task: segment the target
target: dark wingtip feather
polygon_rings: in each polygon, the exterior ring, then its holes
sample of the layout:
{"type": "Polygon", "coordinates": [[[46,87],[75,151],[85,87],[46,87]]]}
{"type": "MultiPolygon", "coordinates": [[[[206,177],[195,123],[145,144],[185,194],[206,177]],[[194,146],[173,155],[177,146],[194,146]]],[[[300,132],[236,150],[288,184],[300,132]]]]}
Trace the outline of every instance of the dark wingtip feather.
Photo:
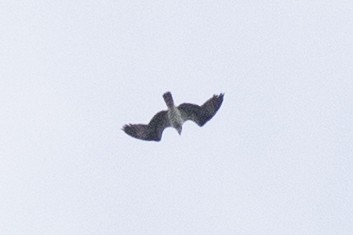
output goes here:
{"type": "Polygon", "coordinates": [[[135,132],[136,133],[132,127],[132,126],[131,124],[127,124],[123,126],[122,129],[125,133],[131,136],[134,136],[135,132]]]}
{"type": "Polygon", "coordinates": [[[199,119],[197,123],[201,126],[205,125],[209,120],[213,118],[213,117],[217,112],[220,108],[223,102],[224,93],[220,93],[219,95],[213,95],[213,97],[208,100],[201,106],[202,110],[199,116],[199,119]]]}
{"type": "Polygon", "coordinates": [[[138,139],[148,141],[157,141],[157,142],[161,140],[162,139],[157,137],[159,136],[151,135],[141,135],[139,128],[146,125],[138,124],[127,124],[122,127],[122,129],[123,131],[130,136],[135,138],[138,139]]]}
{"type": "Polygon", "coordinates": [[[223,101],[223,96],[224,98],[225,93],[221,93],[218,95],[213,95],[223,101]]]}
{"type": "Polygon", "coordinates": [[[221,93],[218,95],[214,95],[213,99],[214,99],[213,105],[214,104],[215,106],[215,111],[216,113],[221,106],[223,102],[224,94],[225,93],[221,93]]]}

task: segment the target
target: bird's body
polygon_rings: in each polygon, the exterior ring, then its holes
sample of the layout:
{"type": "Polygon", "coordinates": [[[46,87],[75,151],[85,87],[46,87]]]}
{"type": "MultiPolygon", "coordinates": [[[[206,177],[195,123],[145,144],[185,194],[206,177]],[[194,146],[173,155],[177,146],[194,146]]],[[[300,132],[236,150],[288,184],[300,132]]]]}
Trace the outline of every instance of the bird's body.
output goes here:
{"type": "Polygon", "coordinates": [[[174,128],[178,131],[179,134],[181,134],[181,128],[184,121],[180,112],[177,108],[176,106],[169,108],[168,106],[168,111],[167,113],[169,121],[170,126],[174,128]]]}
{"type": "Polygon", "coordinates": [[[163,97],[168,108],[168,110],[158,112],[151,120],[148,125],[142,124],[132,124],[126,125],[122,128],[127,134],[135,138],[143,140],[152,141],[160,141],[163,133],[164,129],[168,127],[172,127],[176,129],[180,135],[182,131],[182,126],[184,122],[188,120],[192,120],[200,126],[202,126],[213,117],[220,107],[223,101],[224,93],[217,96],[215,95],[210,99],[205,102],[202,106],[199,106],[194,104],[184,103],[178,106],[174,106],[174,101],[170,92],[163,93],[163,97]]]}

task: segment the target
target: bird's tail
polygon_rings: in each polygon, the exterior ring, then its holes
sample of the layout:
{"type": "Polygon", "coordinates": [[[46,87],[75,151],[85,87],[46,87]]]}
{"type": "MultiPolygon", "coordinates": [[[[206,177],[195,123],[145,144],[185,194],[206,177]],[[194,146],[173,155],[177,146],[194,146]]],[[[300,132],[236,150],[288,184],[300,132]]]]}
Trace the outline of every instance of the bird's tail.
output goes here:
{"type": "Polygon", "coordinates": [[[172,98],[171,92],[167,92],[163,94],[163,97],[165,101],[167,106],[169,107],[173,107],[174,105],[173,96],[172,98]]]}

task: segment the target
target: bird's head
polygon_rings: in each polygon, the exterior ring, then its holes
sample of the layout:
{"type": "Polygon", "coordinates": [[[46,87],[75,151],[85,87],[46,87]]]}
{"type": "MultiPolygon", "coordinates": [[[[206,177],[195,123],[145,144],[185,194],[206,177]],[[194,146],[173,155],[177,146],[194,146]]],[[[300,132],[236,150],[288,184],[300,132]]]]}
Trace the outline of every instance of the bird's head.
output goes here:
{"type": "Polygon", "coordinates": [[[179,135],[181,135],[182,130],[182,126],[177,126],[176,128],[178,132],[179,135]]]}

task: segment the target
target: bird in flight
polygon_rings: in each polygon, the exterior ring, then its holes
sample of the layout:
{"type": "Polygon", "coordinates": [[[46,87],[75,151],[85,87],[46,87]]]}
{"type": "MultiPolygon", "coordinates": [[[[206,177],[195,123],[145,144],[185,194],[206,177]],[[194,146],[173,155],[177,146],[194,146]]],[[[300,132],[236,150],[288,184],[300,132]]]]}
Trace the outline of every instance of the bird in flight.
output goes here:
{"type": "Polygon", "coordinates": [[[127,134],[135,138],[148,141],[160,141],[163,133],[164,129],[168,127],[172,127],[176,129],[180,135],[182,131],[182,126],[185,121],[189,120],[193,121],[201,127],[213,117],[216,113],[220,107],[223,101],[224,94],[222,93],[219,95],[215,95],[200,106],[195,104],[188,103],[184,103],[178,106],[175,106],[172,95],[169,91],[163,94],[164,100],[169,110],[164,110],[157,113],[153,117],[148,124],[128,124],[123,126],[122,130],[127,134]]]}

